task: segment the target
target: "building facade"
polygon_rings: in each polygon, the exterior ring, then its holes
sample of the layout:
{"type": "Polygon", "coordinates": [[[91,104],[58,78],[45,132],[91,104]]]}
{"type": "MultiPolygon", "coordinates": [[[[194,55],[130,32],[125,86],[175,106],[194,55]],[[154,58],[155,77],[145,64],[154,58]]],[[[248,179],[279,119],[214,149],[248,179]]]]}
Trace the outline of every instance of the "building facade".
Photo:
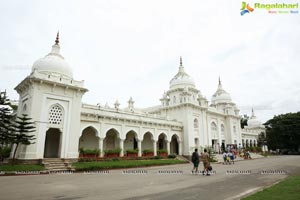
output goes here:
{"type": "Polygon", "coordinates": [[[78,158],[80,148],[101,150],[100,156],[104,157],[104,150],[121,148],[120,156],[126,156],[126,150],[138,149],[138,155],[142,156],[143,150],[152,150],[156,156],[157,149],[165,149],[170,154],[191,155],[195,148],[202,149],[209,146],[218,151],[228,144],[237,144],[249,141],[249,145],[256,145],[258,135],[263,129],[260,123],[242,130],[240,124],[239,108],[233,102],[229,93],[224,90],[220,78],[216,91],[209,102],[196,87],[192,77],[186,73],[181,58],[177,74],[171,79],[169,87],[160,100],[161,104],[150,108],[138,109],[134,107],[134,101],[130,97],[127,108],[120,108],[119,101],[115,102],[114,107],[86,104],[82,103],[82,97],[89,90],[84,87],[84,81],[73,80],[73,71],[60,52],[59,38],[58,34],[50,53],[33,64],[31,73],[15,88],[19,95],[18,114],[27,114],[36,122],[35,144],[19,147],[17,155],[17,159],[70,158],[78,158]]]}

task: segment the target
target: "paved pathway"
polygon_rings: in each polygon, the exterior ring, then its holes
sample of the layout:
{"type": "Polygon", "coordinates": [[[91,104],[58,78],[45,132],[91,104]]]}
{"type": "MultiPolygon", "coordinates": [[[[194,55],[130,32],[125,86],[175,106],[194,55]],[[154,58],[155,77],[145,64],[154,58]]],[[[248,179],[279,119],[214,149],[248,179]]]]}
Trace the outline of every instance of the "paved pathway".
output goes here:
{"type": "Polygon", "coordinates": [[[108,200],[113,199],[170,199],[174,200],[179,199],[207,199],[238,199],[243,195],[259,190],[263,187],[268,186],[286,177],[290,174],[300,174],[300,156],[278,156],[252,160],[247,160],[238,162],[234,165],[228,165],[216,164],[212,166],[217,173],[211,176],[194,175],[190,173],[192,166],[189,164],[134,169],[122,170],[112,170],[107,174],[63,174],[41,175],[0,177],[0,199],[6,200],[15,199],[30,199],[35,200],[39,199],[43,200],[48,199],[60,200],[83,199],[91,200],[98,199],[108,200]]]}

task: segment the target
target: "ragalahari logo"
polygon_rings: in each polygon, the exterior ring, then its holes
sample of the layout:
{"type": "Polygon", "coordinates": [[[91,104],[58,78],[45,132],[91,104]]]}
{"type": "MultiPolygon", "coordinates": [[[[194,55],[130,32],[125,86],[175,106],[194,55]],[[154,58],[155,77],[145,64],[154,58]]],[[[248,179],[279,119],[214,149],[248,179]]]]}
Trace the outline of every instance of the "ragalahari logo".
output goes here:
{"type": "Polygon", "coordinates": [[[255,10],[249,6],[250,5],[245,2],[242,2],[242,8],[240,10],[242,11],[240,12],[241,16],[242,16],[247,13],[252,12],[255,10]]]}

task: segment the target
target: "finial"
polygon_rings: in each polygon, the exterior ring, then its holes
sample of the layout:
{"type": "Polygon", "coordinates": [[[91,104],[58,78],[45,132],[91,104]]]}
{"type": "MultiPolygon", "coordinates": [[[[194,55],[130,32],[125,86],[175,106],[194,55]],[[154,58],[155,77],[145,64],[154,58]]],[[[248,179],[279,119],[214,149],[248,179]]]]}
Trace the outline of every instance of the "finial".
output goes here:
{"type": "Polygon", "coordinates": [[[182,57],[180,55],[180,66],[182,66],[182,57]]]}
{"type": "Polygon", "coordinates": [[[55,45],[59,45],[59,32],[58,30],[55,42],[55,45]]]}
{"type": "Polygon", "coordinates": [[[221,85],[220,75],[219,78],[219,85],[221,85]]]}

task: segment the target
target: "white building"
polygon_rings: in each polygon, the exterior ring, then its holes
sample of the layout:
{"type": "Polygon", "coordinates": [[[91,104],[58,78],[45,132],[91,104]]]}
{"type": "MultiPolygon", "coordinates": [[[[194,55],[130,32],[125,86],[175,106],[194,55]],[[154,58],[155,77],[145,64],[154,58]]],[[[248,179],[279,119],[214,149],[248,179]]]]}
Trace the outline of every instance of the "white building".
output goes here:
{"type": "Polygon", "coordinates": [[[15,89],[20,94],[18,112],[19,114],[26,113],[36,121],[35,144],[20,147],[17,155],[18,159],[40,159],[52,157],[69,159],[78,158],[80,147],[91,149],[99,149],[104,157],[104,150],[118,148],[122,150],[119,156],[124,156],[127,149],[138,149],[140,157],[143,150],[148,149],[153,150],[155,155],[158,149],[166,149],[170,154],[175,153],[181,155],[191,155],[195,148],[202,149],[207,146],[212,146],[217,149],[228,144],[238,144],[249,140],[256,144],[257,136],[262,129],[254,129],[250,127],[241,131],[239,110],[232,100],[229,93],[224,90],[220,80],[216,92],[212,97],[210,106],[207,100],[196,87],[192,78],[186,73],[180,58],[179,72],[171,79],[168,91],[164,93],[161,99],[161,105],[143,109],[135,109],[133,98],[129,99],[127,108],[120,108],[117,101],[113,107],[83,104],[82,97],[88,90],[84,86],[84,82],[73,79],[72,69],[60,53],[59,39],[58,35],[50,53],[33,64],[31,74],[24,79],[15,89]]]}

